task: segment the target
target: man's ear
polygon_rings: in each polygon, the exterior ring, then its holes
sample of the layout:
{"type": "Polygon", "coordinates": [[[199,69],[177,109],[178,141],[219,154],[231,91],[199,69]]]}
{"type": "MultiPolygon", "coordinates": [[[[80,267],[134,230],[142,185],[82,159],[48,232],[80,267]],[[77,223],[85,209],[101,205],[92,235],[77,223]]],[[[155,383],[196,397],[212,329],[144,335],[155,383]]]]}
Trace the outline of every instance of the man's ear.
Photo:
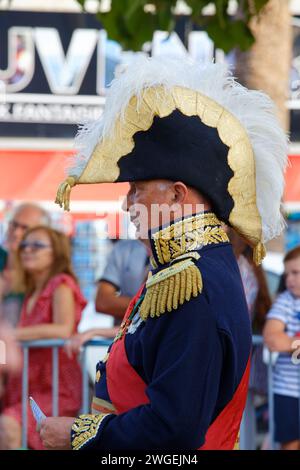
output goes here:
{"type": "Polygon", "coordinates": [[[174,203],[181,204],[185,202],[188,193],[188,189],[186,185],[182,182],[178,181],[173,184],[174,199],[174,203]]]}

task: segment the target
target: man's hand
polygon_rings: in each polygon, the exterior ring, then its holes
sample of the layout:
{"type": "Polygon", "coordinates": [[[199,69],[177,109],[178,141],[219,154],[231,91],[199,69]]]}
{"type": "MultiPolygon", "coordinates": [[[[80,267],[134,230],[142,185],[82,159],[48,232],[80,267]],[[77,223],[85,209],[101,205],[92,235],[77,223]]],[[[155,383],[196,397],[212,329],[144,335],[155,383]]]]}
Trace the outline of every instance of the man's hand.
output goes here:
{"type": "Polygon", "coordinates": [[[0,339],[1,343],[4,347],[0,350],[0,355],[3,349],[6,354],[4,358],[0,357],[0,374],[9,372],[16,373],[20,371],[22,367],[22,358],[20,348],[16,341],[15,332],[10,325],[3,321],[0,321],[0,339]]]}
{"type": "Polygon", "coordinates": [[[44,446],[48,450],[71,450],[71,439],[70,435],[72,426],[75,418],[65,417],[49,417],[42,421],[40,428],[40,436],[44,446]]]}

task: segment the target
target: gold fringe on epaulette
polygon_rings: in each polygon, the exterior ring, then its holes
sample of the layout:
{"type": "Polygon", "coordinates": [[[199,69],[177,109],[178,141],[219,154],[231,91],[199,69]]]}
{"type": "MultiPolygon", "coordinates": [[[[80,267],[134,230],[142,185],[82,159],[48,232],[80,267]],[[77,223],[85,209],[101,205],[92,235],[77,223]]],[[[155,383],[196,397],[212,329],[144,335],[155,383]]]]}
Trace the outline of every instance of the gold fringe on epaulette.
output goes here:
{"type": "Polygon", "coordinates": [[[151,273],[148,279],[146,285],[147,290],[143,301],[141,305],[139,314],[144,321],[149,317],[154,317],[159,316],[167,311],[169,312],[175,309],[180,305],[201,293],[203,287],[201,274],[198,268],[191,259],[185,259],[174,264],[152,276],[151,273]]]}
{"type": "Polygon", "coordinates": [[[56,196],[55,203],[64,208],[64,210],[69,211],[70,209],[70,197],[71,189],[76,183],[76,177],[70,176],[67,179],[59,185],[56,196]]]}
{"type": "Polygon", "coordinates": [[[266,249],[264,244],[260,242],[254,247],[253,252],[253,260],[256,265],[257,266],[261,264],[262,262],[262,261],[266,255],[266,249]]]}

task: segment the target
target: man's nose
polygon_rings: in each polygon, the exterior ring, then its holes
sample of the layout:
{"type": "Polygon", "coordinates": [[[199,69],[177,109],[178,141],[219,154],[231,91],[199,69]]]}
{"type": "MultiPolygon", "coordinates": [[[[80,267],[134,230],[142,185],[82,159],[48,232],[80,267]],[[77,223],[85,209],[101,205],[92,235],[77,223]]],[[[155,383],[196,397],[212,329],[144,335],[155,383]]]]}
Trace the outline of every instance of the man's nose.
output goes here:
{"type": "Polygon", "coordinates": [[[128,212],[133,204],[132,196],[129,194],[127,194],[124,198],[122,205],[122,210],[126,212],[128,212]]]}

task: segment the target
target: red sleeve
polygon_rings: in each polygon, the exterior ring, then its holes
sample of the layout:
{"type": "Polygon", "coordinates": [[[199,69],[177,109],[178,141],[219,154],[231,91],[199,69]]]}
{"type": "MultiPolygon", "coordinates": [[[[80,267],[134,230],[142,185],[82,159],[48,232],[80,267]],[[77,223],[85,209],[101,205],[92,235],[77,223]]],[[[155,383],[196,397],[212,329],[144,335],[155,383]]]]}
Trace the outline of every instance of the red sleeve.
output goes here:
{"type": "Polygon", "coordinates": [[[75,302],[76,308],[75,307],[76,315],[76,324],[80,321],[82,309],[86,306],[87,302],[82,293],[78,284],[72,276],[64,273],[60,273],[51,278],[48,283],[42,294],[42,296],[47,298],[52,297],[54,292],[56,288],[63,284],[67,285],[72,291],[74,295],[75,302]]]}

